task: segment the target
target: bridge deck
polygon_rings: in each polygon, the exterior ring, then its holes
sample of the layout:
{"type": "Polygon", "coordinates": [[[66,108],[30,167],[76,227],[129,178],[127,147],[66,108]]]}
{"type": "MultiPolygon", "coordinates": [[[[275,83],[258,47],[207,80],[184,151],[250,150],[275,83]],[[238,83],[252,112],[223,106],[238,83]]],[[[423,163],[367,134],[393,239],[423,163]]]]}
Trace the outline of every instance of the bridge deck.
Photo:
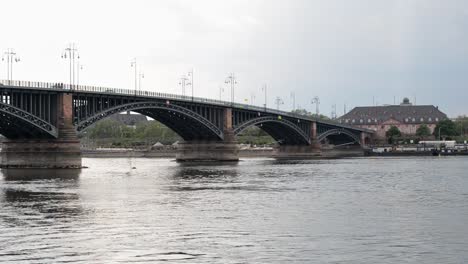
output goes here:
{"type": "Polygon", "coordinates": [[[142,98],[165,100],[171,100],[196,103],[215,106],[231,107],[236,109],[247,110],[277,115],[285,117],[296,118],[300,120],[315,122],[358,131],[365,132],[371,134],[375,132],[373,130],[365,129],[343,124],[337,122],[296,114],[289,112],[268,108],[213,99],[187,96],[149,91],[142,91],[127,89],[102,87],[98,86],[77,85],[73,85],[61,83],[57,83],[39,82],[14,80],[10,81],[6,80],[0,80],[0,89],[4,88],[9,89],[22,89],[29,90],[34,89],[43,90],[72,93],[75,92],[96,94],[117,95],[128,96],[142,98]]]}

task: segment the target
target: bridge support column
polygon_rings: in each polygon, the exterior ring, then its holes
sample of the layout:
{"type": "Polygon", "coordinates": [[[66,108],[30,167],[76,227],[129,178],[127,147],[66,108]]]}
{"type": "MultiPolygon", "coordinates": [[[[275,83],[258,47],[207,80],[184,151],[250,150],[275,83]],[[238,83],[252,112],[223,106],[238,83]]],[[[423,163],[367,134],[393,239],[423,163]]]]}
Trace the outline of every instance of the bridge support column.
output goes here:
{"type": "Polygon", "coordinates": [[[185,141],[178,145],[178,153],[176,157],[177,161],[239,161],[238,149],[232,126],[232,109],[227,107],[224,111],[223,121],[223,132],[224,136],[223,140],[203,141],[185,141]]]}
{"type": "Polygon", "coordinates": [[[321,152],[321,145],[318,139],[317,127],[317,123],[316,122],[312,122],[311,131],[311,145],[312,149],[316,152],[321,152]]]}
{"type": "Polygon", "coordinates": [[[54,139],[22,139],[6,140],[3,144],[1,155],[1,163],[0,167],[5,168],[81,168],[81,158],[80,143],[73,125],[73,117],[72,94],[59,94],[57,97],[57,118],[58,138],[54,139]]]}
{"type": "Polygon", "coordinates": [[[274,158],[279,159],[304,159],[317,158],[321,156],[321,147],[320,143],[317,138],[317,126],[316,122],[312,122],[311,127],[311,134],[310,145],[281,145],[275,150],[274,158]]]}
{"type": "Polygon", "coordinates": [[[362,132],[360,134],[360,138],[361,146],[363,149],[368,148],[368,144],[370,144],[370,135],[368,133],[362,132]]]}

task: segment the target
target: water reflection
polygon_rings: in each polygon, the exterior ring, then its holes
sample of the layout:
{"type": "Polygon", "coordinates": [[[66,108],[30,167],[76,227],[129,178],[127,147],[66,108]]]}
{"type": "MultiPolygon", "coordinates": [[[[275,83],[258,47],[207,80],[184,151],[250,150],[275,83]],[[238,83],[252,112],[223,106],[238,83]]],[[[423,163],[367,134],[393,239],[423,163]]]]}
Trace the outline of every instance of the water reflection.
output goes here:
{"type": "Polygon", "coordinates": [[[434,159],[352,159],[317,161],[280,161],[260,159],[245,159],[237,165],[179,165],[171,161],[134,158],[128,162],[123,159],[86,159],[85,163],[93,169],[82,170],[81,176],[63,177],[72,171],[29,171],[29,175],[18,171],[0,172],[0,263],[53,263],[57,262],[78,263],[138,262],[143,263],[173,262],[182,263],[310,263],[311,258],[318,263],[339,262],[345,259],[352,263],[403,263],[410,259],[415,263],[460,263],[460,259],[467,259],[467,251],[468,187],[468,163],[466,158],[434,159]]]}
{"type": "Polygon", "coordinates": [[[10,211],[9,217],[1,219],[8,224],[13,225],[19,221],[24,225],[34,225],[42,221],[50,221],[52,224],[58,220],[59,222],[68,221],[73,218],[82,215],[84,210],[80,204],[80,197],[78,193],[80,170],[43,170],[21,169],[4,169],[2,171],[4,182],[0,188],[1,197],[0,202],[1,207],[6,211],[10,211]]]}
{"type": "Polygon", "coordinates": [[[81,169],[20,169],[2,169],[1,171],[6,181],[25,181],[48,180],[78,180],[79,176],[81,173],[81,169]]]}
{"type": "Polygon", "coordinates": [[[224,166],[230,166],[234,167],[238,165],[240,161],[218,161],[214,162],[210,161],[203,162],[205,161],[196,161],[192,162],[188,161],[179,162],[181,161],[176,161],[179,166],[182,167],[202,167],[209,166],[213,167],[224,166]]]}
{"type": "Polygon", "coordinates": [[[232,166],[220,166],[216,167],[212,166],[183,166],[176,169],[172,176],[172,184],[170,189],[173,191],[188,191],[213,190],[228,189],[233,188],[233,184],[238,180],[239,174],[237,166],[230,165],[232,166]]]}
{"type": "Polygon", "coordinates": [[[176,180],[191,180],[210,179],[233,178],[238,176],[238,172],[236,166],[228,167],[192,167],[186,166],[188,167],[182,167],[178,168],[174,171],[173,178],[176,180]]]}

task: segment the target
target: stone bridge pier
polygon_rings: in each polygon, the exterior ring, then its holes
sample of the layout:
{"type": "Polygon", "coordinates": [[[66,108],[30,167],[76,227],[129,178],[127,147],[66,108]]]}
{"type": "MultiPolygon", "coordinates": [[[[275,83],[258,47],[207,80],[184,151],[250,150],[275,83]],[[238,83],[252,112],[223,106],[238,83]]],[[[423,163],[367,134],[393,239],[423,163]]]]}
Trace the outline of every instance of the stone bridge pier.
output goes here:
{"type": "Polygon", "coordinates": [[[28,138],[8,139],[3,142],[3,147],[1,153],[1,168],[82,168],[81,157],[80,144],[73,122],[73,112],[72,95],[64,93],[57,94],[55,102],[56,106],[56,125],[58,133],[58,138],[28,138]]]}
{"type": "Polygon", "coordinates": [[[237,142],[233,131],[232,116],[232,108],[225,108],[223,115],[223,134],[224,136],[222,140],[199,141],[195,140],[191,141],[185,141],[179,144],[178,149],[178,153],[176,157],[176,161],[223,161],[234,162],[239,160],[238,149],[237,142]]]}

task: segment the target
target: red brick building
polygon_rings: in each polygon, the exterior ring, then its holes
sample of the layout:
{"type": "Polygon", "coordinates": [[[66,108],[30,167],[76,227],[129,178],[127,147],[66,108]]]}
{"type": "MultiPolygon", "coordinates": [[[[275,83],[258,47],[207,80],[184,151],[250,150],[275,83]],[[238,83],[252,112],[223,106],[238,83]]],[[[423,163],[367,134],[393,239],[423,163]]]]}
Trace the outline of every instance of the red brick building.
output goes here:
{"type": "Polygon", "coordinates": [[[375,135],[376,139],[385,139],[385,133],[393,126],[397,126],[403,135],[414,135],[419,127],[423,124],[427,125],[433,134],[436,124],[440,121],[448,118],[447,115],[440,111],[437,106],[429,105],[413,105],[406,97],[400,105],[373,106],[371,107],[356,107],[349,112],[338,119],[338,122],[376,131],[375,135]]]}

